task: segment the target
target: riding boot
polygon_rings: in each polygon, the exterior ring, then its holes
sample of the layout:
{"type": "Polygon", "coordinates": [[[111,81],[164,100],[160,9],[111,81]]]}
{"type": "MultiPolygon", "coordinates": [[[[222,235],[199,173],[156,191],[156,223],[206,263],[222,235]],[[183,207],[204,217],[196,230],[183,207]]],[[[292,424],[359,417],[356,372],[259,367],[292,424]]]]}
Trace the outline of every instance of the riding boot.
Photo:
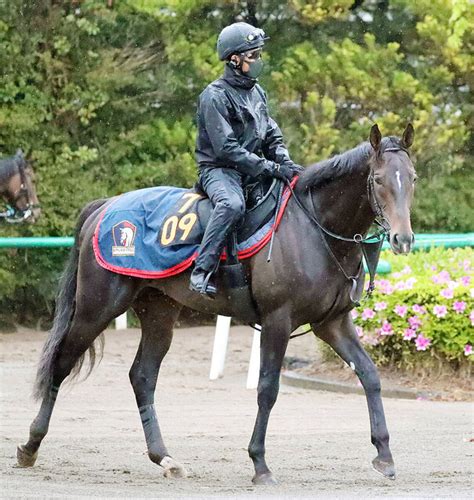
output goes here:
{"type": "Polygon", "coordinates": [[[189,289],[197,292],[204,295],[209,298],[214,298],[217,293],[217,289],[215,284],[212,278],[213,271],[207,271],[196,266],[191,275],[190,280],[189,289]]]}
{"type": "Polygon", "coordinates": [[[197,258],[195,262],[195,268],[192,273],[189,288],[209,297],[213,297],[217,291],[216,286],[211,277],[217,270],[222,252],[228,235],[240,220],[245,212],[245,202],[241,182],[241,176],[237,171],[229,168],[207,168],[200,171],[200,184],[209,197],[214,207],[205,230],[197,258]]]}

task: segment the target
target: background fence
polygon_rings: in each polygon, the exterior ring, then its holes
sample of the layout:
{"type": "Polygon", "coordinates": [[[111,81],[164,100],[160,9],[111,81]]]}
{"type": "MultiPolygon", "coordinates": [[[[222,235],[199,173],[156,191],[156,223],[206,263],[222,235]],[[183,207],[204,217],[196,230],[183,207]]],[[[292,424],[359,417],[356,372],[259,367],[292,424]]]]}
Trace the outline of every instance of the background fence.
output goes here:
{"type": "MultiPolygon", "coordinates": [[[[453,234],[445,233],[437,233],[435,234],[419,234],[415,235],[415,241],[414,250],[427,249],[431,247],[459,248],[469,246],[474,246],[474,233],[453,234]]],[[[74,242],[74,237],[0,237],[0,248],[52,248],[71,247],[74,242]]],[[[390,249],[389,243],[385,241],[382,249],[390,249]]]]}

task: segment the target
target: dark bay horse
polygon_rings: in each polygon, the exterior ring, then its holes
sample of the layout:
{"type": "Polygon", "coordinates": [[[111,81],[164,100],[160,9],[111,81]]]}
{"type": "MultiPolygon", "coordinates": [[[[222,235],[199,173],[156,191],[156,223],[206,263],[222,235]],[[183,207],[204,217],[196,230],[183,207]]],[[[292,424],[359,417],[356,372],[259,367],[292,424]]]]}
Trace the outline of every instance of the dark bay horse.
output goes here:
{"type": "MultiPolygon", "coordinates": [[[[360,246],[353,241],[327,237],[309,218],[308,214],[333,233],[357,240],[366,235],[377,213],[390,228],[390,245],[395,254],[410,252],[413,241],[410,219],[410,208],[414,191],[415,171],[408,152],[413,140],[413,127],[408,125],[401,138],[382,137],[376,124],[371,130],[369,142],[306,169],[299,179],[276,234],[271,263],[266,262],[267,252],[261,252],[245,261],[262,328],[260,377],[258,387],[258,414],[248,450],[255,467],[254,484],[272,484],[274,480],[265,460],[265,437],[269,415],[278,395],[281,366],[290,334],[300,325],[311,323],[316,334],[331,346],[357,374],[366,392],[370,419],[371,439],[379,453],[372,463],[376,471],[393,480],[395,472],[381,397],[381,389],[377,369],[361,345],[349,313],[355,304],[350,295],[355,281],[358,295],[362,293],[364,283],[360,246]]],[[[131,307],[139,317],[142,329],[142,338],[130,372],[130,377],[142,422],[150,460],[163,467],[166,476],[184,476],[184,469],[169,453],[162,438],[154,405],[154,392],[161,363],[171,344],[173,327],[183,305],[199,310],[243,318],[237,303],[231,303],[223,286],[214,302],[188,290],[189,272],[166,279],[151,280],[128,277],[105,270],[97,264],[92,247],[93,233],[106,200],[96,200],[83,210],[76,227],[76,241],[60,285],[54,323],[42,353],[34,392],[42,401],[40,411],[32,423],[28,442],[18,447],[17,455],[19,466],[33,466],[39,447],[46,434],[59,388],[66,377],[78,371],[88,348],[93,365],[95,354],[93,344],[110,321],[131,307]]]]}
{"type": "Polygon", "coordinates": [[[0,220],[4,219],[9,223],[26,222],[34,223],[39,218],[41,211],[36,192],[34,173],[30,163],[25,157],[22,150],[20,148],[13,157],[5,158],[0,160],[0,197],[4,199],[12,208],[4,212],[0,212],[0,220]]]}

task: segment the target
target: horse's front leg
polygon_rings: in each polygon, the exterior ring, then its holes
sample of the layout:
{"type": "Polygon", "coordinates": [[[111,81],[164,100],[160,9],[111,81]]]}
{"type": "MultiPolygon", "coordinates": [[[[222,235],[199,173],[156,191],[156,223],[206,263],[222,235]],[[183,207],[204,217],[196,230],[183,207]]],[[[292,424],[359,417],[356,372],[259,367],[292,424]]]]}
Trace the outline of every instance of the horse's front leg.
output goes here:
{"type": "Polygon", "coordinates": [[[357,374],[365,391],[368,405],[371,430],[371,441],[377,449],[378,455],[372,462],[374,469],[386,477],[395,480],[395,467],[389,445],[389,438],[381,396],[381,386],[378,371],[371,359],[360,343],[358,336],[349,314],[320,328],[314,327],[315,334],[329,344],[337,353],[357,374]]]}
{"type": "Polygon", "coordinates": [[[262,322],[262,327],[260,353],[260,371],[258,387],[258,413],[248,450],[255,467],[255,474],[252,480],[253,484],[276,484],[275,480],[265,461],[265,436],[270,413],[276,401],[279,390],[279,381],[282,364],[290,333],[289,315],[285,314],[273,314],[262,322]]]}

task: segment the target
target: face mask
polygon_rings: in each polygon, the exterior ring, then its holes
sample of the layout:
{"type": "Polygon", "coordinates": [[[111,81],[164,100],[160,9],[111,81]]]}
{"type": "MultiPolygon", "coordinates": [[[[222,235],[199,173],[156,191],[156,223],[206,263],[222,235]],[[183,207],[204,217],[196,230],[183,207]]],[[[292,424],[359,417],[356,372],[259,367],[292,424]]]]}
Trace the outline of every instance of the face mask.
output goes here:
{"type": "Polygon", "coordinates": [[[260,58],[256,60],[251,62],[246,61],[249,66],[249,70],[245,73],[244,74],[249,77],[252,78],[258,78],[258,77],[261,73],[263,69],[264,64],[263,60],[260,58]]]}

